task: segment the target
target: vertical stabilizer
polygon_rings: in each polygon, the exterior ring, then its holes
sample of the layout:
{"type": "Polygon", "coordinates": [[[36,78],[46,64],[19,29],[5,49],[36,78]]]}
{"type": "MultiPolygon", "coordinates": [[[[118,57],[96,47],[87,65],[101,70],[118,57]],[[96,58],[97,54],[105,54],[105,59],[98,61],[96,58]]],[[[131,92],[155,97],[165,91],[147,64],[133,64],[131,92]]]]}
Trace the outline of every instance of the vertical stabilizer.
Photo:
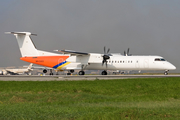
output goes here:
{"type": "Polygon", "coordinates": [[[35,35],[37,34],[32,34],[29,32],[6,32],[9,34],[14,34],[17,40],[20,50],[22,57],[29,56],[39,56],[38,50],[36,49],[30,37],[30,35],[35,35]]]}

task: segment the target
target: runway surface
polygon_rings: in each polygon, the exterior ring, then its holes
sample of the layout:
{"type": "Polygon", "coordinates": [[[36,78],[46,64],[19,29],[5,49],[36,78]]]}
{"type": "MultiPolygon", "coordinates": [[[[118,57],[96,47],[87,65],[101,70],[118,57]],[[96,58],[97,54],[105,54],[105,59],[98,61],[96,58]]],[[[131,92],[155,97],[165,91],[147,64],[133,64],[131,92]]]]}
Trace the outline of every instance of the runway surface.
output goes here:
{"type": "Polygon", "coordinates": [[[105,75],[86,75],[82,76],[76,75],[69,75],[71,76],[61,75],[46,76],[42,76],[30,75],[32,76],[24,75],[0,75],[0,81],[69,81],[86,80],[102,80],[119,79],[136,78],[155,78],[172,77],[180,77],[180,75],[109,75],[103,76],[105,75]]]}

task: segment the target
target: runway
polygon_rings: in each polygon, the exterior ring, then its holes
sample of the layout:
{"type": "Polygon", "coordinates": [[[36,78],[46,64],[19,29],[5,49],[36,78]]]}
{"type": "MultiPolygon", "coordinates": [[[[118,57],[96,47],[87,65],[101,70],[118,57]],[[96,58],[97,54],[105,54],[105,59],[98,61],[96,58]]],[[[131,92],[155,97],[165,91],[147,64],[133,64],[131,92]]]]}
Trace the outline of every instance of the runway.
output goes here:
{"type": "Polygon", "coordinates": [[[64,75],[58,75],[48,76],[50,75],[45,76],[41,76],[31,75],[32,76],[24,75],[0,75],[0,81],[69,81],[86,80],[107,80],[120,79],[137,78],[156,78],[173,77],[180,77],[180,75],[105,75],[107,76],[101,75],[86,75],[82,76],[76,75],[72,75],[68,76],[64,75]]]}

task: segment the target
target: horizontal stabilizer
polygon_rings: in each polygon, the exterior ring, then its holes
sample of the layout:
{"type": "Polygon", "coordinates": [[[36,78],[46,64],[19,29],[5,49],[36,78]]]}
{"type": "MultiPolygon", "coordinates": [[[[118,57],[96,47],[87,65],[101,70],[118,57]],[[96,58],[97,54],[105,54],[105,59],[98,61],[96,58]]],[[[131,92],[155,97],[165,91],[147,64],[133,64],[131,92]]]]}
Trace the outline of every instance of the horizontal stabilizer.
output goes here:
{"type": "Polygon", "coordinates": [[[4,32],[7,34],[11,34],[24,35],[32,35],[37,36],[37,34],[33,34],[29,32],[4,32]]]}

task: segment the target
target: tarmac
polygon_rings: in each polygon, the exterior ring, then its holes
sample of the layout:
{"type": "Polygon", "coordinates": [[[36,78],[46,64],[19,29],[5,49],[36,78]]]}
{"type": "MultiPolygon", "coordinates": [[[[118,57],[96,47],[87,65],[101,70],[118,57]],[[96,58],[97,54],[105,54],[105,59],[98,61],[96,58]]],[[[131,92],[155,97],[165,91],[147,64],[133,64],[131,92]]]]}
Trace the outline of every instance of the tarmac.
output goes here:
{"type": "Polygon", "coordinates": [[[86,75],[82,76],[76,75],[68,75],[70,76],[64,75],[55,75],[51,76],[47,75],[45,76],[29,75],[31,76],[25,75],[0,75],[0,81],[70,81],[87,80],[108,80],[121,79],[138,78],[163,78],[167,77],[165,78],[172,77],[180,77],[180,75],[86,75]]]}

